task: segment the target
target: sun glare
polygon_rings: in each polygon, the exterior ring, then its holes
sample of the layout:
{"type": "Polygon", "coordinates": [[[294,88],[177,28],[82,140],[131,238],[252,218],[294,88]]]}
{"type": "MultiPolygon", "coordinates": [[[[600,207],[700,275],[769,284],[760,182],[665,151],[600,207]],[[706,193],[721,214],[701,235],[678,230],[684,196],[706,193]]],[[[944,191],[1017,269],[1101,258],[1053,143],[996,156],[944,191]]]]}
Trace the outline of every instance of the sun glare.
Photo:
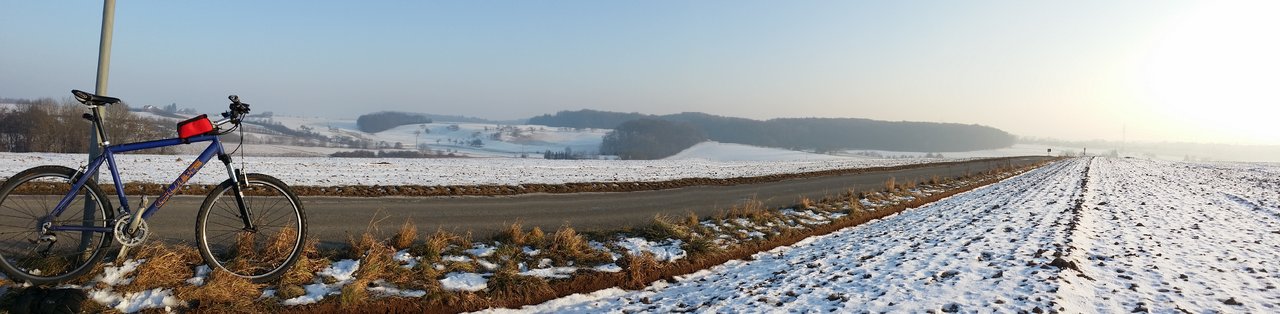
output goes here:
{"type": "Polygon", "coordinates": [[[1166,32],[1146,60],[1144,75],[1145,95],[1157,118],[1165,118],[1172,133],[1187,139],[1199,141],[1220,141],[1257,144],[1280,144],[1280,127],[1276,123],[1280,116],[1280,59],[1280,17],[1280,1],[1215,1],[1205,2],[1177,19],[1166,32]]]}

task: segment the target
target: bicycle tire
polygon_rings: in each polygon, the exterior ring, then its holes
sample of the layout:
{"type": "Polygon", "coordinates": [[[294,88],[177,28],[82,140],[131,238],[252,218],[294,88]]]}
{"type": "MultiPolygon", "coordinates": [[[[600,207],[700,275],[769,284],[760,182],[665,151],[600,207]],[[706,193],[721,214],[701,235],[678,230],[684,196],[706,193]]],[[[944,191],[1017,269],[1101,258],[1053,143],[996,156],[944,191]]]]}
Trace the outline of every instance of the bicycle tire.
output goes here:
{"type": "Polygon", "coordinates": [[[240,219],[231,180],[224,181],[207,196],[198,214],[196,228],[196,236],[202,257],[215,270],[222,270],[257,283],[269,282],[283,275],[294,265],[301,254],[306,236],[306,219],[302,204],[286,183],[268,175],[252,173],[245,176],[245,203],[249,208],[257,230],[246,232],[240,219]],[[289,228],[297,228],[291,235],[289,228]],[[276,230],[277,234],[268,234],[272,230],[276,230]],[[278,209],[276,205],[285,205],[278,209]]]}
{"type": "MultiPolygon", "coordinates": [[[[79,178],[80,173],[73,169],[61,166],[37,166],[23,171],[11,177],[0,186],[0,268],[12,279],[38,285],[59,283],[74,279],[93,269],[95,264],[103,258],[105,249],[111,246],[113,237],[110,232],[72,231],[51,232],[40,234],[38,226],[66,194],[70,193],[71,182],[79,178]],[[56,254],[52,250],[60,243],[77,243],[65,253],[60,246],[56,254]],[[40,241],[51,235],[54,240],[50,242],[40,241]],[[36,252],[44,244],[48,244],[42,252],[36,252]],[[41,182],[40,179],[55,179],[41,182]],[[77,241],[58,241],[62,239],[77,241]]],[[[114,219],[114,210],[109,201],[94,180],[90,179],[77,191],[78,195],[62,214],[52,220],[66,223],[80,221],[84,226],[107,227],[114,219]],[[97,207],[89,221],[84,219],[84,202],[95,202],[97,207]]]]}

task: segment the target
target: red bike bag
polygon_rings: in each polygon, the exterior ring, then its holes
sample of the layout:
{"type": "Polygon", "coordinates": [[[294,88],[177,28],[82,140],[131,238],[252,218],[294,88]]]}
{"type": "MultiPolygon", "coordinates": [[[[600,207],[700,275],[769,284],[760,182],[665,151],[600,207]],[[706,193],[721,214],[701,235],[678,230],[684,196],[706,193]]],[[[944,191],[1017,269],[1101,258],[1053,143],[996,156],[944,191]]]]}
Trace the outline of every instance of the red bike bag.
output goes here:
{"type": "Polygon", "coordinates": [[[211,133],[213,130],[213,125],[204,113],[196,117],[182,121],[177,124],[178,134],[180,139],[186,139],[197,136],[211,133]]]}

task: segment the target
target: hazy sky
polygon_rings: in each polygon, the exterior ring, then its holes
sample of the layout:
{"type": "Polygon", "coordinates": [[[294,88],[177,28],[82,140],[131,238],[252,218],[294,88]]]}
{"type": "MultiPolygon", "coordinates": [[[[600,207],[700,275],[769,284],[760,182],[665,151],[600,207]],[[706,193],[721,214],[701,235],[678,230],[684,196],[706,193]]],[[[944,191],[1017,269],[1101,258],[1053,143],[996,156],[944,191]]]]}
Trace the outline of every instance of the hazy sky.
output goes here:
{"type": "MultiPolygon", "coordinates": [[[[227,94],[236,93],[259,110],[310,116],[347,117],[378,110],[398,110],[509,119],[582,108],[660,114],[694,111],[754,118],[795,117],[843,117],[984,124],[1024,136],[1120,140],[1125,129],[1130,140],[1222,142],[1248,144],[1280,144],[1280,35],[1280,1],[1242,2],[1205,1],[458,1],[454,2],[278,1],[118,1],[109,93],[136,105],[174,103],[208,112],[222,111],[227,94]]],[[[65,97],[71,88],[93,90],[101,10],[101,1],[3,1],[0,22],[0,97],[65,97]]]]}

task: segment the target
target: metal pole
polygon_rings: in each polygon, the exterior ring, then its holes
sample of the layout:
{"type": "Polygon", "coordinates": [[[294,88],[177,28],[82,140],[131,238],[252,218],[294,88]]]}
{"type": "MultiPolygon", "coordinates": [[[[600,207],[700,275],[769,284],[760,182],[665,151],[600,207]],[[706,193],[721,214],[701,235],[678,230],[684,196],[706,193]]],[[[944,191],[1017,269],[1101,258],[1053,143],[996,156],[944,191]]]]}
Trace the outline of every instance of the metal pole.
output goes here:
{"type": "MultiPolygon", "coordinates": [[[[99,95],[106,95],[108,87],[108,78],[113,28],[114,20],[115,0],[104,0],[103,15],[100,40],[98,64],[95,91],[99,95]]],[[[101,118],[103,113],[100,107],[94,109],[101,118]]],[[[96,146],[96,139],[92,144],[96,146]]],[[[94,137],[97,136],[95,131],[94,137]]]]}
{"type": "MultiPolygon", "coordinates": [[[[107,95],[110,54],[114,20],[115,0],[104,0],[103,13],[100,38],[99,54],[95,90],[95,94],[102,95],[107,95]]],[[[91,127],[91,139],[89,143],[89,159],[90,163],[102,153],[98,132],[91,127]]],[[[83,215],[85,225],[92,225],[95,218],[96,205],[95,200],[90,200],[86,198],[83,215]]],[[[89,246],[92,237],[85,235],[82,239],[79,247],[86,255],[91,254],[89,246]]],[[[100,107],[93,107],[93,111],[99,117],[105,117],[105,111],[100,107]]],[[[96,172],[90,175],[96,183],[99,176],[96,172]]]]}

